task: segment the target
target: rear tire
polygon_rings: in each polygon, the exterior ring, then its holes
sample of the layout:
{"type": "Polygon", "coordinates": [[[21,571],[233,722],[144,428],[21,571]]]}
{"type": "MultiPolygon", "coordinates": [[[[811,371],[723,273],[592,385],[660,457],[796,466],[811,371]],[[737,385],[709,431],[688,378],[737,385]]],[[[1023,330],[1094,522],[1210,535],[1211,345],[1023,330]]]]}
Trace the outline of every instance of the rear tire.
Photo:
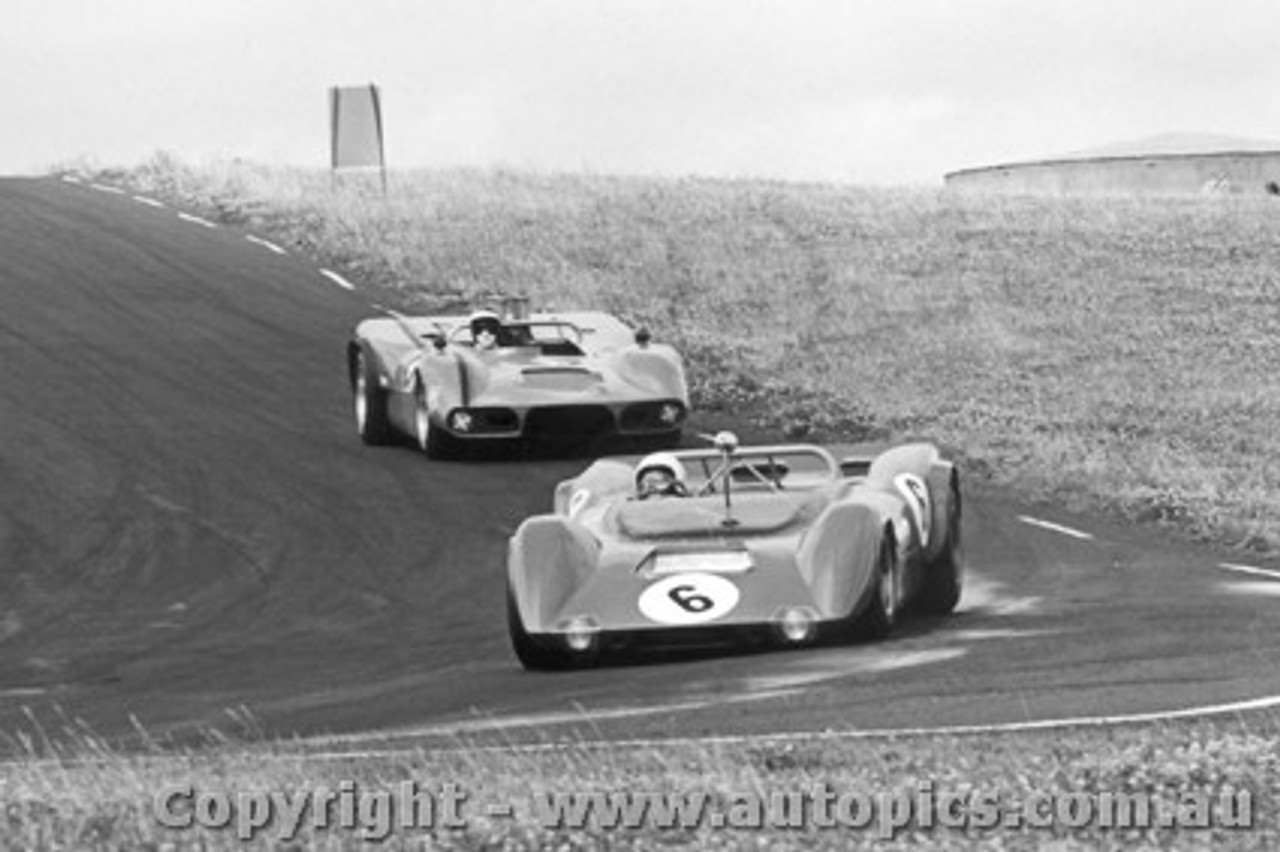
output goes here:
{"type": "Polygon", "coordinates": [[[858,620],[857,635],[867,639],[881,639],[888,635],[896,624],[900,608],[900,577],[896,543],[892,534],[887,528],[881,538],[874,583],[870,600],[858,620]]]}
{"type": "Polygon", "coordinates": [[[944,615],[953,611],[961,598],[963,582],[964,560],[961,536],[961,506],[959,489],[953,487],[951,497],[951,509],[948,520],[946,541],[938,557],[927,567],[925,581],[918,598],[918,608],[921,613],[944,615]]]}
{"type": "Polygon", "coordinates": [[[414,397],[414,438],[418,447],[429,459],[443,459],[449,456],[452,448],[449,435],[441,428],[433,423],[427,403],[425,387],[420,378],[415,386],[414,397]]]}
{"type": "Polygon", "coordinates": [[[357,432],[364,443],[371,446],[385,445],[391,442],[393,434],[387,411],[388,392],[381,386],[379,373],[375,365],[362,348],[352,350],[351,376],[357,432]]]}
{"type": "Polygon", "coordinates": [[[512,593],[508,589],[507,600],[508,630],[513,651],[526,670],[543,671],[564,670],[574,666],[575,661],[568,653],[545,647],[536,642],[525,629],[512,593]]]}

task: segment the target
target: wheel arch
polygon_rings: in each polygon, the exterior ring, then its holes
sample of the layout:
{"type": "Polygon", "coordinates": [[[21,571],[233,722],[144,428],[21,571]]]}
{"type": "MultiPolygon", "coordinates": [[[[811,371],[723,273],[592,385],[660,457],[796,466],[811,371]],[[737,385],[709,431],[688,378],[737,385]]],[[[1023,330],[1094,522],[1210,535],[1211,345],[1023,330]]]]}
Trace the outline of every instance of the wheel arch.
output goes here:
{"type": "Polygon", "coordinates": [[[347,350],[347,371],[350,384],[354,389],[359,356],[363,356],[367,364],[371,364],[375,371],[382,381],[381,385],[385,387],[385,381],[387,374],[386,366],[381,356],[373,344],[366,339],[358,337],[354,337],[348,341],[347,350]]]}
{"type": "Polygon", "coordinates": [[[525,520],[509,540],[507,567],[508,587],[512,594],[521,622],[529,633],[540,633],[549,629],[560,609],[597,569],[602,544],[582,525],[561,516],[541,515],[525,520]]]}
{"type": "Polygon", "coordinates": [[[348,341],[347,350],[347,370],[349,382],[353,390],[356,385],[358,365],[358,360],[368,347],[358,339],[354,338],[348,341]]]}

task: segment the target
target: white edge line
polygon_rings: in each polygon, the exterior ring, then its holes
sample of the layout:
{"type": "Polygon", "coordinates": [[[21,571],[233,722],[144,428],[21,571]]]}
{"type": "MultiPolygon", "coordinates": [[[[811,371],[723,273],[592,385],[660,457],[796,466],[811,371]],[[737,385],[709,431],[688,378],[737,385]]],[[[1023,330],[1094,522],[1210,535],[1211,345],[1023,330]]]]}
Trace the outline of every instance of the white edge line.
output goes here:
{"type": "MultiPolygon", "coordinates": [[[[470,752],[511,753],[528,753],[563,750],[569,748],[644,748],[703,745],[719,746],[766,742],[811,742],[933,737],[1015,733],[1056,729],[1102,727],[1159,722],[1245,712],[1280,707],[1280,695],[1224,704],[1167,711],[991,724],[960,725],[931,728],[906,728],[844,731],[806,732],[686,738],[614,740],[586,740],[518,745],[477,746],[473,744],[431,748],[413,747],[343,751],[299,752],[298,756],[309,759],[328,760],[391,756],[413,752],[425,754],[451,754],[464,747],[470,752]]],[[[394,740],[394,733],[386,736],[394,740]]]]}
{"type": "Polygon", "coordinates": [[[1239,564],[1220,562],[1219,567],[1226,570],[1253,575],[1266,577],[1275,580],[1280,580],[1280,571],[1239,564]]]}
{"type": "Polygon", "coordinates": [[[319,273],[340,287],[347,290],[355,290],[355,286],[337,273],[327,269],[322,268],[319,273]]]}
{"type": "Polygon", "coordinates": [[[134,201],[144,205],[156,208],[165,208],[164,204],[156,199],[138,195],[131,196],[134,201]]]}
{"type": "MultiPolygon", "coordinates": [[[[1149,723],[1232,714],[1280,707],[1280,694],[1231,703],[1166,711],[987,724],[863,730],[735,735],[713,737],[615,740],[584,740],[483,746],[463,742],[451,747],[425,747],[421,744],[379,749],[316,751],[304,750],[307,743],[332,743],[344,741],[409,739],[414,732],[392,731],[282,741],[275,744],[284,747],[303,747],[296,751],[266,751],[266,759],[337,760],[389,757],[408,754],[427,756],[455,754],[464,749],[469,753],[513,754],[580,749],[650,748],[680,746],[718,746],[760,743],[825,742],[852,740],[882,740],[1012,733],[1058,729],[1100,727],[1149,723]]],[[[132,759],[144,761],[173,759],[171,755],[139,755],[132,759]]],[[[448,731],[440,731],[433,736],[449,736],[448,731]]],[[[588,713],[581,721],[591,721],[588,713]]]]}
{"type": "Polygon", "coordinates": [[[177,215],[179,219],[208,228],[217,228],[216,224],[204,218],[183,212],[179,212],[177,215]]]}
{"type": "Polygon", "coordinates": [[[264,247],[278,255],[283,255],[287,254],[286,250],[278,245],[272,242],[254,235],[246,235],[245,239],[250,242],[264,247]]]}
{"type": "Polygon", "coordinates": [[[1094,538],[1093,534],[1074,529],[1047,521],[1020,514],[1017,519],[1024,523],[1042,528],[1082,540],[1091,540],[1094,538]]]}
{"type": "Polygon", "coordinates": [[[64,182],[74,184],[81,184],[83,183],[82,179],[74,175],[63,175],[60,179],[64,182]]]}
{"type": "Polygon", "coordinates": [[[125,191],[117,187],[107,185],[99,183],[91,183],[90,186],[95,190],[111,194],[124,195],[125,191]]]}

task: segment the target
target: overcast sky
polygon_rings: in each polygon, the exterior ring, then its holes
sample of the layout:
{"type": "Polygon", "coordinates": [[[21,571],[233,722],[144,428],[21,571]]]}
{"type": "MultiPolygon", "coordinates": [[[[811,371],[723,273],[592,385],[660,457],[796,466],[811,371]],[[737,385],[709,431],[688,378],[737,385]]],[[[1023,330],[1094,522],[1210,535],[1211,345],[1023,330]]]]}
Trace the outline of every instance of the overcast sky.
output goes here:
{"type": "Polygon", "coordinates": [[[604,173],[741,176],[883,184],[937,184],[946,170],[1053,154],[1172,131],[1280,139],[1280,2],[1269,0],[644,0],[4,0],[0,29],[0,173],[39,172],[58,161],[85,155],[101,164],[131,164],[160,149],[194,158],[239,156],[268,162],[323,167],[328,163],[328,87],[374,82],[381,87],[390,167],[471,166],[604,173]]]}

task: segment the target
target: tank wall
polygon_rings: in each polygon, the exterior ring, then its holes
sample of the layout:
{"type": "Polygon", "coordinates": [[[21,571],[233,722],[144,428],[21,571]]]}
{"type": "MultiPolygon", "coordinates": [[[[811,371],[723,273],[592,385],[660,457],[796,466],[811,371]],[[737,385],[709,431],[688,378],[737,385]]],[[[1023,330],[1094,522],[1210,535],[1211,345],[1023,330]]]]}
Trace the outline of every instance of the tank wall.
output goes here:
{"type": "Polygon", "coordinates": [[[1280,152],[1261,154],[1234,154],[1107,159],[1015,164],[954,172],[945,176],[945,186],[959,190],[1019,194],[1131,194],[1174,195],[1212,193],[1252,194],[1280,194],[1280,152]]]}

